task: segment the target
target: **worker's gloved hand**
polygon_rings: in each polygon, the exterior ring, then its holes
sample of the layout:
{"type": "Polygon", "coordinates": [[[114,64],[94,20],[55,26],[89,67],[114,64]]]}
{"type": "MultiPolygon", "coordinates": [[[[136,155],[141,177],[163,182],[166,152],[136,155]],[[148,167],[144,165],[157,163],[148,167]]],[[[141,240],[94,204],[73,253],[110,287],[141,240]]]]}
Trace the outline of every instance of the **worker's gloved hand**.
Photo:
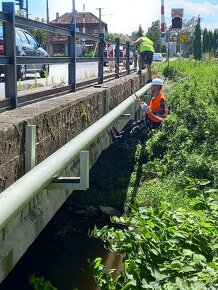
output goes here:
{"type": "Polygon", "coordinates": [[[151,111],[149,107],[146,103],[145,104],[144,102],[140,104],[140,106],[143,112],[148,113],[152,112],[151,111]]]}

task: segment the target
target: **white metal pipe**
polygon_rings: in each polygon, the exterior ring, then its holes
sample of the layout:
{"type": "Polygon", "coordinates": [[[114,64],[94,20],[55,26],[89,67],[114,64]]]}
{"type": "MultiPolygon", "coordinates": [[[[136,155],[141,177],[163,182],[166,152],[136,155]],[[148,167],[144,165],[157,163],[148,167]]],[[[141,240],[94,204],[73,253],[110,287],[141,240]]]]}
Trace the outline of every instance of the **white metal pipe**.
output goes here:
{"type": "Polygon", "coordinates": [[[129,97],[115,108],[78,135],[43,161],[19,179],[0,194],[0,230],[11,220],[40,192],[65,168],[79,155],[80,151],[85,149],[106,129],[129,107],[134,100],[134,96],[140,97],[149,89],[150,85],[149,83],[134,94],[129,97]]]}

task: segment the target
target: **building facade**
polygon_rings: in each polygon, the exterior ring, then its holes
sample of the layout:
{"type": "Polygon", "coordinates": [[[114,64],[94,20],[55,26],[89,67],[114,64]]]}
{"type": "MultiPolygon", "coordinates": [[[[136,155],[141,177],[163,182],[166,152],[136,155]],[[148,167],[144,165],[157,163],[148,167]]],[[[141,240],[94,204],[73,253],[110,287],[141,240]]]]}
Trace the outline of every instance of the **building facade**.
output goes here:
{"type": "MultiPolygon", "coordinates": [[[[100,30],[104,33],[108,31],[107,24],[101,20],[93,14],[89,12],[76,12],[76,24],[77,32],[88,34],[93,36],[98,37],[100,30]]],[[[47,49],[50,55],[55,55],[68,56],[68,37],[66,36],[55,33],[50,33],[48,39],[48,47],[47,49]]],[[[66,13],[61,16],[57,15],[56,19],[50,22],[52,24],[59,27],[64,28],[68,28],[70,23],[73,23],[73,13],[66,13]]],[[[79,57],[84,46],[84,42],[78,39],[76,50],[79,57]]],[[[95,42],[88,39],[85,43],[86,47],[91,50],[96,46],[95,42]]]]}

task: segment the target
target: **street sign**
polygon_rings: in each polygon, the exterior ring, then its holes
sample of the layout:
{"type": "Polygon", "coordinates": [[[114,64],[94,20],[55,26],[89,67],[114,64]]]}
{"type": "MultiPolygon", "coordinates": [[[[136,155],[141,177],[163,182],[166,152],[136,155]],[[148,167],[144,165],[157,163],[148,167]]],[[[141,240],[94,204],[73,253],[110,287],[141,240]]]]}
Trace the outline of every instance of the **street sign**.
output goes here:
{"type": "Polygon", "coordinates": [[[175,30],[181,30],[182,28],[182,22],[183,14],[183,10],[182,8],[178,8],[176,9],[171,9],[172,26],[172,29],[175,30]]]}
{"type": "Polygon", "coordinates": [[[180,42],[187,42],[188,40],[188,35],[186,34],[181,34],[180,37],[180,42]]]}
{"type": "Polygon", "coordinates": [[[177,17],[181,17],[182,19],[183,15],[183,9],[182,8],[179,8],[175,9],[171,9],[171,16],[172,18],[177,17]]]}

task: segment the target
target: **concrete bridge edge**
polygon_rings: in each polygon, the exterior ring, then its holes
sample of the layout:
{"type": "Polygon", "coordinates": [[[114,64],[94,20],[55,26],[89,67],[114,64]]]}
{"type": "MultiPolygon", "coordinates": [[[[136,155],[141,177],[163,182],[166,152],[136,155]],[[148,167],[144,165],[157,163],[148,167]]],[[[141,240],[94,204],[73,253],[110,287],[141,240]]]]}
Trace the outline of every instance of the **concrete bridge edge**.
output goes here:
{"type": "MultiPolygon", "coordinates": [[[[34,241],[43,229],[67,199],[71,193],[69,190],[50,190],[44,189],[41,193],[36,196],[27,207],[14,218],[0,233],[0,283],[3,281],[24,254],[28,248],[34,241]]],[[[120,80],[112,81],[106,89],[102,86],[101,90],[104,95],[109,93],[110,97],[114,99],[114,106],[130,95],[144,85],[145,81],[145,77],[141,76],[129,77],[125,78],[126,87],[130,87],[132,92],[126,91],[129,95],[122,96],[120,100],[116,99],[116,96],[114,96],[113,87],[120,86],[120,90],[123,88],[123,84],[118,82],[120,80]]],[[[103,150],[107,149],[110,145],[111,141],[107,130],[88,148],[90,151],[90,167],[92,167],[103,150]]],[[[75,160],[72,165],[67,168],[62,174],[65,176],[78,176],[79,172],[79,165],[78,160],[75,160]]],[[[118,120],[115,125],[119,129],[123,128],[128,121],[129,120],[118,120]]]]}

